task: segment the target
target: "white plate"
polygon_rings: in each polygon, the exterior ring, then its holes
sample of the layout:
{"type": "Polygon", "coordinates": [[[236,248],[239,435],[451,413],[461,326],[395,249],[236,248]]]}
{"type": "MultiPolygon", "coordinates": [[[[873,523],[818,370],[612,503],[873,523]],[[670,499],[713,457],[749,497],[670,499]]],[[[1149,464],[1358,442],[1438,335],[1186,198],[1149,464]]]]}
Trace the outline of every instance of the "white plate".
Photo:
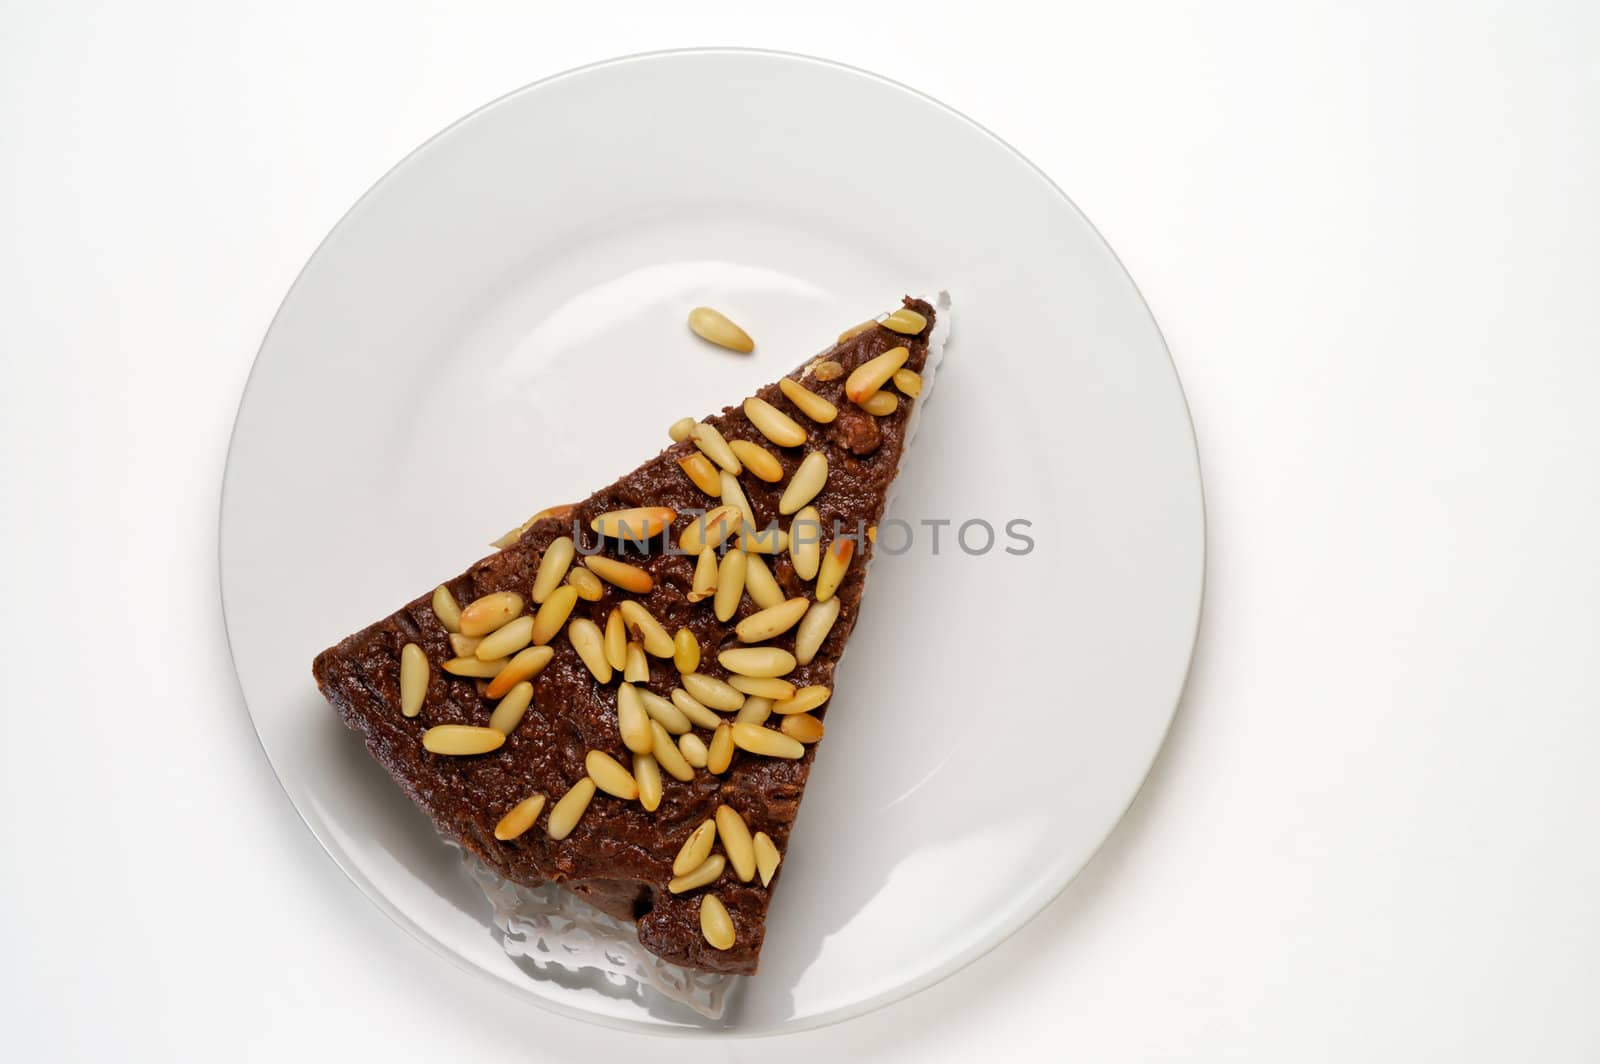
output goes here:
{"type": "Polygon", "coordinates": [[[486,907],[449,851],[317,695],[308,668],[317,651],[462,569],[536,508],[581,497],[660,449],[670,420],[729,404],[831,342],[834,333],[912,294],[948,289],[955,298],[954,336],[893,509],[904,520],[986,521],[1031,520],[1032,554],[963,554],[946,529],[934,557],[926,530],[909,554],[878,557],[776,898],[761,968],[727,1025],[747,1034],[817,1026],[896,1000],[958,969],[1024,925],[1082,868],[1131,801],[1161,744],[1186,676],[1202,595],[1203,515],[1196,451],[1180,385],[1154,321],[1113,254],[1059,190],[1013,150],[959,114],[882,78],[813,59],[747,51],[693,51],[628,58],[553,77],[487,106],[426,144],[384,177],[329,234],[289,293],[262,346],[237,417],[221,508],[221,587],[239,680],[265,749],[293,803],[336,862],[396,921],[439,951],[551,1008],[607,1023],[671,1030],[685,1022],[579,986],[530,978],[492,940],[486,907]],[[709,349],[686,333],[685,310],[701,302],[723,308],[758,338],[752,358],[709,349]]]}

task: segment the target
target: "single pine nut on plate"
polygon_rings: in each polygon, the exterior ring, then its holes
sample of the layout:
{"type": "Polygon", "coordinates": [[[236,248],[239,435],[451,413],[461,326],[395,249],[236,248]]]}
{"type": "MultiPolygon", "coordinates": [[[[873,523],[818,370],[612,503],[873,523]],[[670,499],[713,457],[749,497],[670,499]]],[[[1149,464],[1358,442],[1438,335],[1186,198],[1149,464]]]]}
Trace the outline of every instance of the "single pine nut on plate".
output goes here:
{"type": "Polygon", "coordinates": [[[639,793],[637,782],[629,771],[613,757],[603,751],[591,749],[586,754],[585,765],[586,771],[598,789],[610,795],[629,801],[636,799],[639,793]]]}
{"type": "Polygon", "coordinates": [[[795,644],[795,654],[797,662],[802,665],[810,664],[815,658],[839,615],[842,603],[838,598],[831,598],[825,602],[819,602],[809,610],[797,629],[795,644]]]}
{"type": "Polygon", "coordinates": [[[731,727],[733,743],[739,748],[760,756],[794,760],[804,756],[804,746],[797,740],[779,731],[748,723],[734,723],[731,727]]]}
{"type": "Polygon", "coordinates": [[[909,356],[909,349],[901,346],[889,350],[857,366],[846,379],[845,394],[850,401],[858,404],[881,389],[905,363],[909,356]]]}
{"type": "Polygon", "coordinates": [[[676,517],[676,511],[667,507],[636,507],[602,513],[592,518],[590,524],[591,530],[604,537],[641,543],[651,540],[669,526],[676,517]]]}
{"type": "Polygon", "coordinates": [[[879,391],[865,398],[857,404],[866,413],[876,416],[886,416],[893,413],[897,409],[899,400],[895,394],[885,391],[879,391]]]}
{"type": "Polygon", "coordinates": [[[759,608],[768,609],[781,605],[786,599],[786,595],[759,554],[748,555],[745,574],[745,589],[759,608]]]}
{"type": "Polygon", "coordinates": [[[525,649],[510,659],[492,678],[484,694],[491,698],[500,698],[518,683],[531,680],[541,672],[552,660],[554,652],[550,646],[538,646],[525,649]]]}
{"type": "Polygon", "coordinates": [[[462,657],[474,657],[476,648],[481,643],[482,639],[464,636],[458,633],[450,633],[448,637],[455,656],[462,657]]]}
{"type": "Polygon", "coordinates": [[[587,568],[574,566],[567,573],[566,582],[576,590],[580,599],[591,602],[598,601],[603,595],[604,591],[603,584],[595,574],[587,568]]]}
{"type": "Polygon", "coordinates": [[[677,736],[689,733],[692,729],[692,722],[680,709],[669,700],[647,689],[639,689],[638,693],[650,718],[659,723],[672,735],[677,736]]]}
{"type": "Polygon", "coordinates": [[[788,533],[776,525],[757,530],[748,530],[741,534],[739,541],[739,548],[747,553],[754,554],[776,555],[784,552],[788,545],[788,533]]]}
{"type": "Polygon", "coordinates": [[[777,606],[763,609],[739,622],[735,629],[736,637],[743,643],[758,643],[774,638],[793,627],[801,620],[810,605],[810,601],[803,597],[794,597],[777,606]]]}
{"type": "Polygon", "coordinates": [[[804,580],[814,580],[820,568],[822,526],[819,512],[815,506],[806,505],[796,513],[789,530],[789,551],[792,564],[797,575],[804,580]]]}
{"type": "Polygon", "coordinates": [[[587,618],[580,617],[572,619],[568,626],[568,638],[574,649],[597,682],[605,685],[611,681],[614,669],[605,655],[604,638],[598,625],[587,618]]]}
{"type": "Polygon", "coordinates": [[[423,735],[423,747],[434,754],[457,756],[467,756],[493,752],[505,742],[505,736],[493,728],[469,725],[443,724],[429,728],[423,735]]]}
{"type": "Polygon", "coordinates": [[[674,636],[674,654],[673,658],[675,666],[680,673],[694,672],[698,669],[701,658],[701,649],[698,639],[691,630],[685,627],[678,630],[674,636]]]}
{"type": "Polygon", "coordinates": [[[798,447],[806,442],[807,434],[805,429],[778,409],[759,397],[750,397],[743,402],[743,410],[745,415],[761,434],[774,444],[781,447],[798,447]]]}
{"type": "Polygon", "coordinates": [[[604,635],[604,650],[607,661],[614,669],[620,671],[626,667],[626,644],[628,640],[626,625],[619,608],[613,608],[608,617],[604,635]]]}
{"type": "Polygon", "coordinates": [[[700,421],[691,432],[690,439],[697,448],[724,471],[736,475],[740,474],[743,470],[742,464],[720,432],[714,426],[700,421]]]}
{"type": "Polygon", "coordinates": [[[722,723],[714,730],[712,739],[708,747],[707,769],[710,773],[720,775],[730,768],[735,747],[730,723],[722,723]]]}
{"type": "Polygon", "coordinates": [[[668,430],[669,438],[674,442],[681,442],[688,439],[696,423],[696,419],[689,417],[683,417],[672,423],[668,430]]]}
{"type": "Polygon", "coordinates": [[[880,323],[883,327],[904,335],[916,335],[922,332],[927,326],[927,318],[913,309],[902,306],[891,313],[880,323]]]}
{"type": "Polygon", "coordinates": [[[399,685],[402,715],[408,718],[415,717],[420,713],[430,681],[430,671],[426,655],[420,646],[414,643],[407,643],[402,649],[399,668],[399,685]]]}
{"type": "Polygon", "coordinates": [[[922,387],[922,378],[917,372],[908,368],[902,368],[895,373],[892,379],[896,388],[906,395],[913,398],[919,395],[922,387]]]}
{"type": "Polygon", "coordinates": [[[536,645],[547,645],[564,627],[577,603],[577,590],[570,585],[562,585],[554,590],[539,608],[530,631],[531,641],[536,645]]]}
{"type": "Polygon", "coordinates": [[[671,692],[671,701],[694,725],[713,731],[722,723],[722,719],[713,711],[698,701],[680,686],[671,692]]]}
{"type": "Polygon", "coordinates": [[[460,625],[461,609],[451,592],[444,585],[440,585],[433,591],[432,608],[437,618],[448,633],[460,634],[460,625]]]}
{"type": "Polygon", "coordinates": [[[688,782],[694,779],[694,771],[682,754],[671,735],[657,722],[651,721],[651,728],[654,739],[653,755],[663,770],[680,782],[688,782]]]}
{"type": "Polygon", "coordinates": [[[594,780],[586,775],[578,780],[555,805],[548,818],[546,830],[549,838],[559,841],[568,837],[575,828],[594,797],[596,786],[594,780]]]}
{"type": "Polygon", "coordinates": [[[735,874],[742,882],[749,882],[755,875],[755,859],[752,836],[744,819],[737,811],[725,804],[720,804],[715,812],[717,833],[729,862],[733,866],[735,874]]]}
{"type": "Polygon", "coordinates": [[[668,888],[671,893],[680,894],[709,884],[721,877],[726,865],[725,857],[720,854],[713,854],[698,866],[686,873],[676,876],[669,881],[668,888]]]}
{"type": "Polygon", "coordinates": [[[743,440],[732,440],[730,446],[748,472],[767,483],[775,483],[782,479],[783,473],[781,462],[772,453],[754,442],[743,440]]]}
{"type": "Polygon", "coordinates": [[[639,789],[639,802],[646,811],[655,811],[660,805],[663,795],[663,783],[659,766],[652,754],[633,754],[633,774],[639,789]]]}
{"type": "Polygon", "coordinates": [[[827,457],[820,451],[812,451],[803,458],[780,499],[779,510],[782,515],[792,515],[812,501],[822,490],[826,483],[829,471],[827,457]]]}
{"type": "Polygon", "coordinates": [[[531,597],[534,603],[542,604],[561,583],[570,568],[576,553],[574,541],[569,536],[561,536],[551,541],[540,560],[532,587],[531,597]]]}
{"type": "Polygon", "coordinates": [[[708,818],[700,823],[689,835],[675,857],[672,866],[673,876],[682,876],[701,866],[711,855],[716,838],[716,827],[714,821],[708,818]]]}
{"type": "Polygon", "coordinates": [[[623,682],[618,689],[617,706],[619,733],[625,746],[633,753],[652,753],[655,744],[654,736],[650,726],[651,721],[639,692],[631,683],[623,682]]]}
{"type": "Polygon", "coordinates": [[[735,549],[729,551],[722,557],[718,571],[713,602],[714,613],[719,621],[726,622],[732,618],[737,611],[743,593],[746,576],[748,556],[744,550],[735,549]]]}
{"type": "Polygon", "coordinates": [[[642,644],[635,642],[629,642],[625,651],[625,660],[624,679],[634,683],[644,683],[649,681],[650,676],[649,667],[642,644]]]}
{"type": "Polygon", "coordinates": [[[522,681],[511,688],[500,701],[491,715],[489,727],[508,737],[521,723],[531,703],[534,693],[532,684],[527,681],[522,681]]]}
{"type": "Polygon", "coordinates": [[[697,603],[713,596],[717,588],[719,564],[714,547],[707,546],[700,551],[690,589],[686,596],[687,600],[692,603],[697,603]]]}
{"type": "Polygon", "coordinates": [[[670,659],[673,655],[673,643],[672,638],[657,620],[643,605],[633,600],[625,600],[619,605],[625,625],[634,631],[643,644],[645,651],[652,656],[670,659]]]}
{"type": "Polygon", "coordinates": [[[599,578],[624,590],[639,594],[645,594],[651,591],[654,585],[653,579],[648,572],[636,566],[600,555],[594,555],[586,558],[584,564],[599,578]]]}
{"type": "Polygon", "coordinates": [[[511,592],[496,592],[482,596],[461,610],[459,621],[461,634],[471,637],[480,637],[488,635],[521,614],[524,608],[524,601],[521,595],[511,592]]]}
{"type": "Polygon", "coordinates": [[[702,933],[708,944],[720,951],[731,949],[736,941],[736,933],[728,910],[716,895],[708,893],[702,897],[700,912],[700,921],[702,933]]]}
{"type": "MultiPolygon", "coordinates": [[[[824,360],[814,367],[812,375],[817,381],[826,382],[838,379],[844,375],[844,368],[842,364],[833,360],[824,360]]],[[[867,327],[871,327],[875,322],[862,323],[867,327]]]]}
{"type": "Polygon", "coordinates": [[[474,656],[449,659],[443,663],[442,668],[451,675],[487,680],[493,679],[509,662],[508,658],[491,661],[481,661],[474,656]]]}
{"type": "Polygon", "coordinates": [[[805,713],[824,705],[832,695],[828,687],[820,685],[813,685],[799,689],[791,699],[777,701],[774,705],[774,712],[781,715],[805,713]]]}
{"type": "Polygon", "coordinates": [[[678,460],[678,464],[694,485],[704,493],[713,497],[720,497],[721,488],[720,471],[704,453],[697,451],[678,460]]]}
{"type": "Polygon", "coordinates": [[[474,651],[474,657],[486,661],[508,658],[528,646],[532,641],[535,625],[535,617],[524,614],[481,639],[474,651]]]}
{"type": "Polygon", "coordinates": [[[745,696],[726,682],[702,673],[690,673],[681,675],[680,681],[687,693],[704,706],[722,712],[732,712],[737,710],[743,705],[745,696]]]}
{"type": "Polygon", "coordinates": [[[494,837],[500,841],[512,841],[531,829],[544,807],[546,800],[544,794],[534,794],[516,804],[499,820],[494,829],[494,837]]]}
{"type": "Polygon", "coordinates": [[[797,692],[795,685],[787,680],[776,678],[765,678],[749,677],[736,674],[729,678],[730,684],[747,695],[747,707],[749,697],[757,697],[778,701],[792,699],[797,692]]]}
{"type": "Polygon", "coordinates": [[[816,602],[822,603],[832,599],[842,582],[849,566],[856,545],[853,539],[840,537],[834,540],[822,557],[815,588],[816,602]]]}
{"type": "MultiPolygon", "coordinates": [[[[806,388],[798,382],[789,378],[781,378],[778,383],[780,390],[797,408],[811,420],[819,424],[832,423],[838,416],[837,407],[828,400],[806,388]]],[[[821,377],[819,365],[815,374],[819,380],[832,379],[821,377]]],[[[827,365],[838,366],[838,363],[823,363],[827,365]]]]}
{"type": "Polygon", "coordinates": [[[781,861],[781,857],[772,839],[764,832],[758,832],[754,835],[753,844],[757,868],[762,886],[769,887],[781,861]]]}
{"type": "Polygon", "coordinates": [[[780,726],[782,733],[804,744],[811,744],[820,741],[824,733],[824,725],[822,721],[807,713],[783,715],[780,726]]]}
{"type": "Polygon", "coordinates": [[[764,724],[772,714],[773,698],[760,696],[749,696],[735,717],[733,723],[764,724]]]}
{"type": "Polygon", "coordinates": [[[707,746],[699,737],[691,732],[678,736],[677,742],[680,752],[692,768],[701,769],[706,767],[709,756],[707,746]]]}
{"type": "Polygon", "coordinates": [[[679,549],[684,553],[699,556],[705,549],[718,547],[740,527],[743,515],[739,505],[725,504],[714,508],[694,518],[680,534],[678,542],[679,549]]]}
{"type": "Polygon", "coordinates": [[[751,353],[754,349],[754,342],[749,334],[720,312],[708,307],[701,306],[690,310],[687,324],[696,335],[718,346],[741,353],[751,353]]]}
{"type": "Polygon", "coordinates": [[[722,651],[718,656],[718,662],[728,671],[750,677],[781,677],[793,671],[797,663],[795,656],[782,648],[769,646],[765,647],[738,647],[722,651]]]}

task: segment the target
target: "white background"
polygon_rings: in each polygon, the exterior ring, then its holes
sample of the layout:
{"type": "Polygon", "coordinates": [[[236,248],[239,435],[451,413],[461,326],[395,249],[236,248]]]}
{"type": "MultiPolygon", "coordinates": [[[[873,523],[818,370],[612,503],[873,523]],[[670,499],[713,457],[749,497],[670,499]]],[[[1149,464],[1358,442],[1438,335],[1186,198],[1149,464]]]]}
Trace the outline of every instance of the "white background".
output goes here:
{"type": "Polygon", "coordinates": [[[1600,1056],[1600,667],[1600,63],[1600,10],[1591,4],[1069,4],[576,4],[547,2],[336,5],[280,1],[269,4],[0,4],[0,469],[0,692],[0,1055],[8,1059],[328,1059],[382,1051],[384,1060],[973,1060],[1592,1060],[1600,1056]],[[301,264],[351,201],[414,145],[477,105],[548,73],[620,53],[695,44],[748,44],[812,52],[876,70],[935,95],[1003,135],[1057,180],[1120,252],[1164,327],[1193,407],[1209,494],[1208,598],[1190,688],[1165,752],[1126,822],[1078,881],[1022,933],[947,983],[862,1020],[776,1042],[655,1043],[549,1017],[446,965],[395,928],[346,882],[293,815],[257,746],[230,670],[216,589],[216,501],[232,414],[261,333],[301,264]]]}

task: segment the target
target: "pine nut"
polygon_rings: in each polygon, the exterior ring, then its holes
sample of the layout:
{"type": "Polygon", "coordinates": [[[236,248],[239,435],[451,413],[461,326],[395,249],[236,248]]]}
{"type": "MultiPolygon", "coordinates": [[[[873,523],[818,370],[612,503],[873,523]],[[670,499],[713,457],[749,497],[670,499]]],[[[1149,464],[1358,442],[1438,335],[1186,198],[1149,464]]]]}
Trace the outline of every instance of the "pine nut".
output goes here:
{"type": "Polygon", "coordinates": [[[399,685],[402,715],[408,718],[415,717],[420,713],[430,681],[430,670],[425,652],[416,643],[407,643],[402,649],[399,667],[399,685]]]}
{"type": "Polygon", "coordinates": [[[786,596],[760,555],[748,555],[745,577],[746,590],[759,608],[768,609],[780,605],[786,600],[786,596]]]}
{"type": "Polygon", "coordinates": [[[718,577],[718,561],[715,548],[708,546],[700,550],[690,592],[685,596],[690,603],[697,603],[713,596],[716,590],[718,577]]]}
{"type": "Polygon", "coordinates": [[[618,798],[629,801],[636,799],[639,794],[638,784],[630,772],[612,756],[600,750],[590,750],[586,755],[585,765],[587,773],[599,790],[618,798]]]}
{"type": "Polygon", "coordinates": [[[513,620],[487,636],[483,637],[473,654],[480,660],[487,661],[507,658],[523,649],[531,643],[535,625],[535,617],[524,615],[513,620]]]}
{"type": "Polygon", "coordinates": [[[577,590],[568,584],[555,589],[539,608],[530,633],[532,642],[536,645],[546,645],[562,630],[577,603],[577,590]]]}
{"type": "Polygon", "coordinates": [[[684,553],[699,556],[706,548],[716,548],[738,529],[742,516],[742,511],[737,505],[725,504],[712,509],[692,520],[679,536],[678,547],[684,553]]]}
{"type": "Polygon", "coordinates": [[[769,887],[781,861],[781,856],[771,838],[764,832],[757,832],[752,840],[758,874],[763,887],[769,887]]]}
{"type": "Polygon", "coordinates": [[[697,867],[689,872],[675,877],[669,881],[668,888],[671,893],[680,894],[709,884],[721,877],[727,862],[722,854],[713,854],[697,867]]]}
{"type": "Polygon", "coordinates": [[[819,603],[810,608],[798,627],[795,642],[795,653],[798,663],[804,665],[809,664],[814,660],[840,613],[841,601],[835,598],[819,603]]]}
{"type": "Polygon", "coordinates": [[[740,621],[735,629],[736,637],[743,643],[757,643],[772,639],[795,626],[805,614],[811,603],[805,597],[794,597],[777,606],[761,610],[740,621]]]}
{"type": "Polygon", "coordinates": [[[640,805],[647,811],[652,812],[659,808],[663,795],[663,783],[659,766],[652,754],[633,754],[633,774],[638,786],[640,805]]]}
{"type": "Polygon", "coordinates": [[[456,600],[446,586],[440,585],[433,591],[432,608],[437,618],[448,633],[461,633],[460,624],[461,610],[456,600]]]}
{"type": "Polygon", "coordinates": [[[742,472],[742,465],[720,432],[714,426],[700,421],[691,432],[690,438],[697,448],[724,471],[737,475],[742,472]]]}
{"type": "Polygon", "coordinates": [[[879,391],[863,399],[857,405],[866,413],[876,416],[886,416],[893,413],[898,407],[898,398],[894,393],[886,391],[879,391]]]}
{"type": "Polygon", "coordinates": [[[760,696],[749,696],[732,723],[764,724],[771,715],[774,702],[773,698],[760,696]]]}
{"type": "Polygon", "coordinates": [[[908,368],[902,368],[895,373],[892,379],[895,387],[909,397],[915,397],[919,395],[922,387],[922,378],[917,372],[908,368]]]}
{"type": "MultiPolygon", "coordinates": [[[[828,382],[838,379],[844,375],[844,366],[838,362],[831,360],[825,360],[815,366],[812,374],[815,379],[822,382],[828,382]]],[[[870,325],[876,323],[863,323],[870,325]]]]}
{"type": "Polygon", "coordinates": [[[531,680],[541,672],[553,658],[553,647],[543,646],[526,648],[509,660],[492,678],[485,692],[489,698],[500,698],[518,683],[531,680]]]}
{"type": "Polygon", "coordinates": [[[444,724],[429,728],[423,735],[423,747],[434,754],[458,756],[476,755],[491,752],[499,748],[505,742],[505,736],[493,728],[468,725],[444,724]]]}
{"type": "Polygon", "coordinates": [[[806,443],[807,435],[805,429],[771,404],[758,397],[750,397],[743,402],[743,411],[754,427],[773,443],[781,447],[797,447],[806,443]]]}
{"type": "Polygon", "coordinates": [[[670,695],[673,703],[693,724],[712,731],[722,723],[721,718],[682,688],[675,688],[670,695]]]}
{"type": "Polygon", "coordinates": [[[751,677],[780,677],[792,672],[797,663],[793,654],[780,647],[738,647],[723,651],[718,656],[718,662],[729,671],[751,677]]]}
{"type": "Polygon", "coordinates": [[[681,442],[689,438],[690,433],[697,421],[692,417],[683,417],[672,423],[668,430],[669,438],[674,442],[681,442]]]}
{"type": "Polygon", "coordinates": [[[777,701],[774,705],[774,712],[783,715],[805,713],[826,703],[831,695],[830,688],[820,685],[813,685],[799,689],[791,699],[777,701]]]}
{"type": "Polygon", "coordinates": [[[545,795],[535,794],[514,805],[499,821],[494,828],[494,837],[500,841],[512,841],[532,828],[545,804],[545,795]]]}
{"type": "Polygon", "coordinates": [[[880,323],[884,327],[901,334],[908,335],[919,335],[927,325],[927,320],[922,314],[909,308],[902,306],[891,313],[880,323]]]}
{"type": "Polygon", "coordinates": [[[780,726],[782,733],[804,744],[816,743],[823,737],[824,725],[822,721],[808,713],[783,715],[780,726]]]}
{"type": "Polygon", "coordinates": [[[592,800],[596,790],[595,782],[586,776],[577,781],[554,806],[547,821],[547,835],[553,840],[559,841],[568,837],[575,828],[592,800]]]}
{"type": "Polygon", "coordinates": [[[713,894],[707,894],[702,897],[700,912],[700,921],[702,933],[708,944],[721,952],[732,948],[736,941],[735,929],[728,911],[721,901],[713,894]]]}
{"type": "Polygon", "coordinates": [[[747,567],[747,554],[742,550],[729,550],[723,557],[719,567],[713,604],[715,616],[721,621],[726,622],[732,618],[737,611],[743,592],[747,567]]]}
{"type": "Polygon", "coordinates": [[[841,344],[875,327],[879,323],[874,319],[868,319],[840,333],[837,342],[841,344]]]}
{"type": "Polygon", "coordinates": [[[827,457],[820,451],[812,451],[803,458],[782,495],[779,505],[779,512],[784,515],[794,514],[813,500],[822,490],[826,483],[829,471],[827,457]]]}
{"type": "Polygon", "coordinates": [[[473,657],[450,659],[443,663],[442,668],[453,675],[471,678],[492,679],[509,663],[508,659],[485,662],[473,657]]]}
{"type": "Polygon", "coordinates": [[[834,540],[822,557],[815,588],[816,601],[820,604],[831,599],[837,591],[845,576],[855,549],[855,540],[841,537],[834,540]]]}
{"type": "Polygon", "coordinates": [[[572,619],[568,626],[568,638],[578,655],[598,683],[607,684],[612,680],[613,668],[605,656],[604,638],[598,626],[591,620],[581,617],[572,619]]]}
{"type": "Polygon", "coordinates": [[[714,730],[712,739],[708,747],[707,771],[719,775],[727,771],[730,767],[735,747],[733,740],[731,725],[723,722],[714,730]]]}
{"type": "Polygon", "coordinates": [[[777,678],[765,678],[749,677],[736,674],[730,677],[730,684],[747,695],[747,706],[750,697],[758,697],[778,701],[788,700],[793,698],[797,692],[795,685],[789,681],[777,678]]]}
{"type": "Polygon", "coordinates": [[[461,611],[459,622],[461,634],[471,637],[481,637],[489,634],[521,614],[525,604],[521,596],[513,592],[496,592],[481,597],[470,604],[461,611]]]}
{"type": "Polygon", "coordinates": [[[846,379],[845,394],[853,402],[858,404],[881,389],[904,364],[909,356],[909,349],[901,346],[889,350],[859,365],[846,379]]]}
{"type": "Polygon", "coordinates": [[[697,736],[691,732],[678,736],[677,742],[680,752],[692,768],[701,769],[705,768],[708,760],[708,750],[704,742],[697,736]]]}
{"type": "Polygon", "coordinates": [[[692,728],[692,721],[670,701],[648,690],[640,689],[638,693],[644,704],[644,708],[651,719],[661,724],[670,734],[677,736],[690,732],[692,728]]]}
{"type": "Polygon", "coordinates": [[[677,513],[669,507],[636,507],[603,513],[596,516],[590,522],[591,530],[604,537],[641,543],[647,542],[657,536],[672,523],[677,513]]]}
{"type": "Polygon", "coordinates": [[[700,867],[711,855],[716,839],[716,827],[714,821],[708,818],[704,820],[691,832],[675,857],[672,866],[673,876],[682,876],[700,867]]]}
{"type": "Polygon", "coordinates": [[[618,687],[617,708],[619,732],[625,746],[633,753],[651,753],[654,747],[654,738],[650,726],[651,722],[639,692],[632,684],[624,682],[618,687]]]}
{"type": "Polygon", "coordinates": [[[721,488],[720,473],[718,469],[705,454],[698,451],[677,460],[679,466],[694,484],[704,493],[715,498],[720,496],[721,488]]]}
{"type": "Polygon", "coordinates": [[[757,530],[746,530],[739,538],[739,548],[747,553],[756,554],[776,555],[786,551],[788,544],[788,535],[783,529],[774,526],[757,530]]]}
{"type": "Polygon", "coordinates": [[[508,737],[520,724],[533,698],[533,685],[527,681],[522,681],[511,688],[500,701],[491,715],[489,727],[508,737]]]}
{"type": "Polygon", "coordinates": [[[600,555],[594,555],[586,558],[584,564],[601,579],[624,590],[639,594],[646,594],[652,590],[654,582],[649,573],[639,567],[600,555]]]}
{"type": "MultiPolygon", "coordinates": [[[[737,747],[760,756],[787,759],[798,759],[804,756],[804,746],[797,740],[778,731],[747,723],[734,723],[732,727],[732,740],[737,747]]],[[[792,719],[786,716],[784,720],[792,719]]]]}
{"type": "Polygon", "coordinates": [[[838,416],[837,406],[806,388],[798,382],[789,378],[782,378],[778,383],[780,390],[809,419],[819,424],[832,423],[838,416]]]}
{"type": "Polygon", "coordinates": [[[575,555],[575,543],[569,536],[562,536],[552,540],[541,558],[532,587],[532,601],[541,605],[561,583],[570,568],[575,555]]]}
{"type": "Polygon", "coordinates": [[[742,882],[749,882],[756,872],[753,842],[748,826],[742,816],[728,805],[720,804],[715,813],[717,834],[729,862],[733,867],[736,876],[742,882]]]}
{"type": "Polygon", "coordinates": [[[482,640],[478,638],[464,636],[458,633],[450,633],[448,637],[453,651],[458,657],[475,657],[475,650],[482,640]]]}
{"type": "Polygon", "coordinates": [[[765,482],[774,483],[782,479],[783,473],[781,463],[773,454],[754,442],[743,440],[732,440],[730,446],[748,472],[765,482]]]}
{"type": "Polygon", "coordinates": [[[608,617],[604,635],[604,651],[607,662],[617,671],[623,670],[626,665],[627,630],[620,609],[614,607],[608,617]]]}
{"type": "Polygon", "coordinates": [[[701,306],[691,310],[688,317],[688,325],[696,335],[718,346],[741,353],[751,353],[754,349],[754,342],[745,331],[720,312],[708,307],[701,306]]]}
{"type": "Polygon", "coordinates": [[[647,662],[642,644],[635,642],[629,642],[625,650],[625,661],[624,678],[630,682],[639,683],[647,683],[650,678],[649,666],[647,662]]]}
{"type": "Polygon", "coordinates": [[[566,582],[576,590],[580,599],[591,602],[598,601],[603,595],[604,591],[602,583],[597,576],[587,568],[574,566],[569,570],[566,577],[566,582]]]}
{"type": "Polygon", "coordinates": [[[725,504],[736,506],[742,520],[739,530],[742,534],[747,528],[754,528],[757,524],[753,510],[736,476],[724,471],[720,474],[721,484],[721,497],[725,504]]]}
{"type": "Polygon", "coordinates": [[[691,782],[694,777],[694,770],[684,758],[673,739],[660,723],[652,721],[651,728],[653,739],[653,755],[663,770],[680,782],[691,782]]]}
{"type": "Polygon", "coordinates": [[[674,665],[680,673],[694,672],[698,669],[701,658],[701,649],[697,637],[687,628],[680,628],[674,635],[674,665]]]}
{"type": "Polygon", "coordinates": [[[789,551],[795,573],[803,580],[814,580],[820,568],[822,525],[817,507],[807,505],[801,508],[796,514],[790,526],[789,551]]]}
{"type": "Polygon", "coordinates": [[[674,655],[672,638],[655,618],[643,605],[633,600],[624,600],[620,605],[624,623],[642,641],[645,651],[652,656],[660,658],[670,658],[674,655]]]}

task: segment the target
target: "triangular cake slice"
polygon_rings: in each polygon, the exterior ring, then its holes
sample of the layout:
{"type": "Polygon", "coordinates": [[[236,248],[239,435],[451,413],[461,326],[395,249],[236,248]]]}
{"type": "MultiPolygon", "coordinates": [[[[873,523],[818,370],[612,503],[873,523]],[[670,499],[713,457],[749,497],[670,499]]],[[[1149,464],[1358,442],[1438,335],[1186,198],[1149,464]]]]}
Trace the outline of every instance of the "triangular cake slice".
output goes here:
{"type": "Polygon", "coordinates": [[[516,884],[555,881],[615,917],[636,922],[641,945],[666,960],[697,969],[744,974],[756,972],[769,900],[830,707],[836,664],[857,619],[873,538],[947,327],[929,302],[909,298],[889,316],[845,332],[838,344],[755,396],[706,419],[672,425],[673,445],[586,500],[542,514],[501,551],[318,656],[312,670],[325,697],[438,829],[516,884]]]}

